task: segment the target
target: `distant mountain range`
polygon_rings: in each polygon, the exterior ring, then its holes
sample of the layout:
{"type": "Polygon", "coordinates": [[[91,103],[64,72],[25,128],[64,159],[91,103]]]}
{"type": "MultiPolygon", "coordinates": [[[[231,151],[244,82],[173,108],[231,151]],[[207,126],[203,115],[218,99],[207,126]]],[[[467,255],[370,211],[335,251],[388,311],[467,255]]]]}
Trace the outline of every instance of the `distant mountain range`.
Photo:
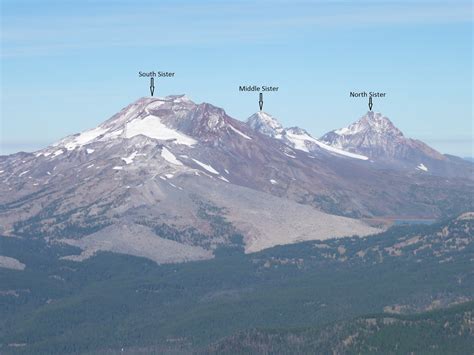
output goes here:
{"type": "Polygon", "coordinates": [[[369,112],[358,121],[345,128],[330,132],[316,140],[305,130],[297,127],[285,128],[272,116],[259,111],[244,122],[232,118],[222,109],[207,103],[197,104],[185,96],[169,96],[164,98],[141,98],[95,128],[63,139],[57,143],[33,153],[19,153],[0,157],[0,232],[4,235],[31,238],[40,237],[81,247],[83,255],[70,257],[80,261],[101,250],[144,256],[161,263],[212,258],[217,252],[243,249],[253,252],[276,245],[299,241],[375,233],[383,229],[385,220],[401,218],[437,218],[454,215],[473,209],[473,164],[459,158],[443,155],[419,141],[407,138],[386,118],[378,113],[369,112]]]}

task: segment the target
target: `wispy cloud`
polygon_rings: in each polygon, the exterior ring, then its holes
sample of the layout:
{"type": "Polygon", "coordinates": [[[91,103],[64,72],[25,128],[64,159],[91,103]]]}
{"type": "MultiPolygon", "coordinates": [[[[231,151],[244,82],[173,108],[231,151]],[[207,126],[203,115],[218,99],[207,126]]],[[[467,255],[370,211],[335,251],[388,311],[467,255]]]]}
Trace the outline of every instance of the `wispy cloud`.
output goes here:
{"type": "Polygon", "coordinates": [[[11,2],[2,10],[2,56],[6,57],[60,54],[94,48],[180,46],[214,46],[239,43],[281,43],[305,35],[306,30],[312,30],[316,27],[349,30],[355,27],[444,24],[471,22],[471,2],[417,2],[399,1],[395,2],[311,1],[274,1],[188,2],[148,2],[106,1],[98,5],[94,2],[51,2],[56,4],[55,11],[44,11],[48,6],[43,3],[42,7],[36,6],[35,11],[22,11],[28,2],[21,1],[16,6],[11,2]]]}

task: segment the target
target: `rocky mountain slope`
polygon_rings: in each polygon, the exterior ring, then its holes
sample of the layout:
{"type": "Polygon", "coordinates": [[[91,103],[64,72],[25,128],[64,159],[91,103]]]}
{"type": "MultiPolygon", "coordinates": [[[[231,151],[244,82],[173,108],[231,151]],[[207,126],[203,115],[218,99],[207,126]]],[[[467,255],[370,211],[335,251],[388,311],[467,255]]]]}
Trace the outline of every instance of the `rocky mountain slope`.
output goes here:
{"type": "Polygon", "coordinates": [[[348,151],[330,146],[313,138],[308,132],[301,128],[297,127],[283,128],[281,124],[273,117],[269,114],[264,112],[258,112],[247,119],[247,125],[256,131],[260,133],[281,141],[294,149],[309,153],[328,152],[335,154],[337,156],[343,156],[363,160],[368,160],[368,157],[361,155],[352,153],[348,151]]]}
{"type": "Polygon", "coordinates": [[[473,178],[473,165],[463,161],[459,158],[443,155],[419,140],[408,138],[386,117],[379,113],[369,111],[357,121],[346,127],[328,132],[319,139],[334,148],[341,149],[367,156],[379,165],[386,167],[396,168],[406,170],[417,170],[436,175],[452,177],[460,177],[473,178]]]}
{"type": "Polygon", "coordinates": [[[3,235],[29,238],[43,237],[52,242],[65,242],[83,249],[82,259],[89,257],[101,249],[147,257],[159,262],[181,261],[210,258],[221,248],[244,248],[248,253],[276,245],[299,241],[375,233],[380,231],[357,218],[399,216],[404,217],[433,218],[469,210],[473,203],[469,195],[474,183],[468,179],[443,179],[416,170],[409,172],[379,170],[366,156],[333,147],[315,139],[301,128],[284,128],[267,113],[256,113],[245,123],[229,117],[224,110],[206,103],[196,104],[185,96],[171,96],[164,98],[141,98],[95,128],[69,137],[35,153],[20,153],[0,157],[0,230],[3,235]]]}

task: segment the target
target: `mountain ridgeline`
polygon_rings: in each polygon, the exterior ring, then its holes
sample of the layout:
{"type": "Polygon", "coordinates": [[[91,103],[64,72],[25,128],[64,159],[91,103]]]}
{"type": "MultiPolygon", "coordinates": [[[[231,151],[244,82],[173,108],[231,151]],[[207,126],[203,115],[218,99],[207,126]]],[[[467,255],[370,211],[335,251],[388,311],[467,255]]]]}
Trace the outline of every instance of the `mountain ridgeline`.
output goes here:
{"type": "Polygon", "coordinates": [[[426,172],[431,172],[435,175],[451,177],[455,176],[472,178],[472,168],[459,158],[443,155],[419,140],[408,138],[386,117],[381,114],[370,111],[357,121],[346,127],[332,131],[322,136],[320,140],[325,143],[337,148],[366,155],[382,166],[409,171],[416,165],[415,169],[426,172]]]}
{"type": "Polygon", "coordinates": [[[347,128],[334,131],[317,140],[301,127],[284,128],[273,116],[260,111],[243,122],[228,116],[224,110],[207,103],[197,104],[185,96],[169,96],[164,98],[140,98],[95,128],[67,137],[52,145],[33,153],[20,153],[0,157],[0,231],[3,235],[27,238],[41,238],[80,247],[84,253],[75,259],[83,260],[102,250],[147,257],[159,263],[207,259],[223,248],[242,248],[247,252],[254,252],[276,245],[354,235],[361,236],[381,232],[392,219],[434,219],[456,215],[474,209],[472,195],[473,188],[472,163],[438,153],[421,142],[406,138],[386,117],[371,112],[347,128]]]}
{"type": "Polygon", "coordinates": [[[95,128],[65,138],[34,153],[19,153],[0,157],[0,353],[94,354],[121,353],[265,353],[280,352],[393,353],[464,351],[472,347],[473,256],[474,216],[472,163],[437,152],[423,143],[406,137],[384,115],[369,112],[356,122],[317,139],[301,127],[284,127],[265,111],[254,114],[245,122],[232,118],[222,109],[206,103],[196,104],[184,95],[161,98],[140,98],[95,128]],[[433,224],[396,225],[396,220],[428,221],[433,224]]]}

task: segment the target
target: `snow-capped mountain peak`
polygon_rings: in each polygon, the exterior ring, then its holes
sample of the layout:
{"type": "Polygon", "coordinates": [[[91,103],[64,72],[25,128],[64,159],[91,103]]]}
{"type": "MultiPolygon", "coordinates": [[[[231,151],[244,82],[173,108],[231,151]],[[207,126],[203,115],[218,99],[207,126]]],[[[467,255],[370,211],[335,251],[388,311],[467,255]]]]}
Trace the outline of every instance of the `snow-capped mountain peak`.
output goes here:
{"type": "Polygon", "coordinates": [[[283,130],[283,126],[279,123],[277,119],[267,113],[261,111],[254,114],[248,118],[247,123],[249,127],[256,131],[268,136],[275,137],[281,137],[283,130]]]}
{"type": "Polygon", "coordinates": [[[131,138],[140,135],[151,138],[161,140],[172,140],[176,143],[190,146],[196,143],[194,139],[174,128],[167,119],[167,116],[182,118],[191,110],[198,106],[184,95],[175,95],[161,98],[144,97],[139,99],[126,107],[106,121],[93,129],[87,130],[81,133],[69,136],[51,146],[55,148],[65,148],[69,151],[98,141],[105,142],[121,138],[131,138]]]}
{"type": "Polygon", "coordinates": [[[118,126],[122,126],[127,123],[137,118],[142,118],[148,115],[152,115],[160,110],[165,110],[180,111],[197,106],[194,102],[184,95],[172,95],[164,97],[142,97],[124,108],[102,124],[100,126],[104,128],[118,128],[118,126]]]}
{"type": "Polygon", "coordinates": [[[347,136],[363,133],[388,134],[392,136],[396,136],[403,137],[403,133],[390,121],[390,119],[380,114],[382,113],[369,111],[362,117],[357,121],[353,123],[346,127],[332,131],[338,135],[347,136]]]}
{"type": "MultiPolygon", "coordinates": [[[[117,139],[128,139],[140,135],[150,138],[166,141],[172,141],[177,144],[192,146],[199,141],[207,141],[212,140],[222,131],[226,128],[240,132],[235,126],[235,123],[231,124],[232,119],[226,114],[224,110],[207,103],[197,104],[184,95],[173,95],[165,97],[143,97],[124,108],[112,117],[95,128],[65,138],[53,145],[56,149],[65,148],[69,151],[97,141],[105,142],[117,139]]],[[[247,137],[244,133],[241,137],[247,137]]]]}
{"type": "Polygon", "coordinates": [[[427,157],[431,159],[444,160],[444,156],[420,141],[408,138],[391,122],[391,120],[380,113],[368,112],[358,120],[346,127],[329,132],[320,138],[320,141],[332,147],[367,156],[373,159],[380,160],[400,161],[401,165],[406,165],[410,166],[422,158],[427,157]]]}
{"type": "Polygon", "coordinates": [[[365,156],[344,151],[344,150],[334,148],[323,143],[317,140],[313,137],[305,130],[299,127],[284,128],[274,117],[264,112],[258,112],[248,118],[247,125],[254,130],[263,134],[281,141],[292,148],[308,153],[314,153],[316,154],[322,150],[342,156],[363,160],[369,159],[365,156]]]}
{"type": "Polygon", "coordinates": [[[90,154],[95,151],[95,156],[100,150],[114,146],[120,148],[139,145],[161,146],[165,144],[171,152],[178,152],[188,149],[196,149],[198,144],[210,145],[215,146],[221,144],[230,146],[242,144],[252,140],[250,128],[243,123],[228,116],[223,109],[207,103],[197,104],[184,95],[175,95],[164,97],[142,97],[124,108],[107,120],[96,127],[64,138],[58,142],[35,153],[37,157],[43,156],[53,160],[66,157],[70,154],[90,154]]]}
{"type": "MultiPolygon", "coordinates": [[[[374,233],[373,229],[350,219],[333,216],[320,211],[352,217],[394,216],[405,210],[414,211],[423,216],[427,213],[443,213],[436,205],[441,198],[448,206],[469,205],[469,193],[472,189],[472,166],[454,159],[434,160],[433,150],[419,141],[375,133],[368,129],[366,134],[339,135],[333,132],[334,137],[345,137],[368,148],[367,153],[380,153],[380,159],[370,159],[365,155],[323,143],[299,127],[284,128],[268,114],[258,113],[246,124],[228,116],[224,110],[209,104],[197,104],[182,95],[162,98],[141,98],[95,128],[65,138],[55,145],[33,153],[20,153],[0,157],[0,204],[3,209],[0,215],[0,232],[15,236],[47,236],[62,242],[67,240],[76,243],[87,251],[109,250],[149,257],[149,245],[158,238],[155,227],[166,223],[173,230],[187,231],[191,227],[199,232],[199,239],[186,232],[178,240],[175,233],[162,235],[177,248],[194,248],[196,258],[209,257],[218,246],[232,246],[234,229],[229,229],[229,236],[221,235],[222,228],[215,229],[210,218],[215,213],[236,226],[248,251],[299,240],[329,224],[321,238],[358,234],[353,228],[359,228],[364,233],[374,233]],[[138,250],[136,235],[144,232],[149,235],[138,250]],[[252,127],[270,128],[268,136],[256,132],[252,127]]],[[[359,123],[384,127],[384,123],[370,117],[372,121],[359,123]]],[[[180,260],[192,260],[189,255],[180,253],[180,260]]]]}

